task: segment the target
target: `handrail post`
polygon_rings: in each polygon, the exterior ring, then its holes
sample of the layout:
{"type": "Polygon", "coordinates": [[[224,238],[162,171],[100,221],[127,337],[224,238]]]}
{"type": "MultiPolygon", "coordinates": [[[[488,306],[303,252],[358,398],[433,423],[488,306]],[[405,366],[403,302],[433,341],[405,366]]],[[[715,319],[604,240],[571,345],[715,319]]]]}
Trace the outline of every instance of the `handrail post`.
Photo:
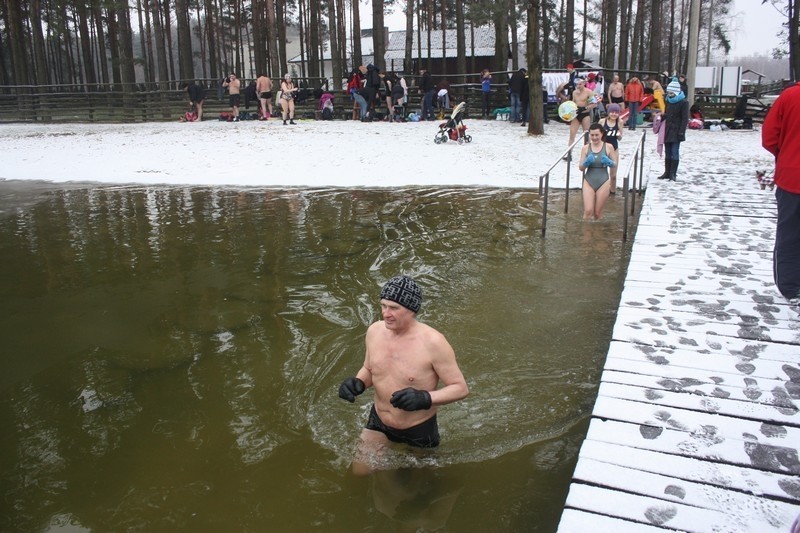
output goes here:
{"type": "Polygon", "coordinates": [[[572,158],[572,148],[570,148],[567,154],[567,167],[565,179],[565,203],[564,212],[568,214],[569,198],[569,194],[570,174],[572,158]]]}
{"type": "Polygon", "coordinates": [[[548,200],[549,196],[549,176],[550,172],[548,171],[544,176],[544,185],[543,204],[542,225],[541,236],[545,237],[546,232],[547,218],[548,200]]]}
{"type": "Polygon", "coordinates": [[[641,154],[640,169],[639,194],[640,196],[643,192],[643,174],[644,150],[646,135],[646,131],[643,132],[641,139],[640,150],[641,154]]]}
{"type": "Polygon", "coordinates": [[[623,180],[624,195],[623,196],[624,200],[623,219],[623,233],[622,238],[623,242],[627,242],[628,222],[628,212],[627,208],[628,198],[628,192],[629,178],[626,176],[623,180]]]}

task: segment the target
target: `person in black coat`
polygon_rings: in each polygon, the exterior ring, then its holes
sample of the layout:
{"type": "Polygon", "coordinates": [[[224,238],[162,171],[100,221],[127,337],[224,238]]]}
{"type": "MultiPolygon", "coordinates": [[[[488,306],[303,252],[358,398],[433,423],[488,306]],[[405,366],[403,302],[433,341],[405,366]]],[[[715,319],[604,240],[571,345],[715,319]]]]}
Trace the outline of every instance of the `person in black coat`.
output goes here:
{"type": "Polygon", "coordinates": [[[666,128],[664,135],[665,159],[665,173],[657,179],[667,179],[671,181],[676,181],[676,173],[679,165],[680,155],[680,144],[684,141],[689,118],[689,104],[677,78],[673,78],[667,87],[667,103],[664,115],[664,123],[662,127],[666,128]]]}
{"type": "Polygon", "coordinates": [[[510,105],[511,109],[510,118],[511,123],[521,120],[520,112],[521,110],[521,94],[523,89],[523,85],[527,84],[526,76],[527,72],[525,68],[521,68],[512,75],[508,82],[510,98],[510,105]]]}

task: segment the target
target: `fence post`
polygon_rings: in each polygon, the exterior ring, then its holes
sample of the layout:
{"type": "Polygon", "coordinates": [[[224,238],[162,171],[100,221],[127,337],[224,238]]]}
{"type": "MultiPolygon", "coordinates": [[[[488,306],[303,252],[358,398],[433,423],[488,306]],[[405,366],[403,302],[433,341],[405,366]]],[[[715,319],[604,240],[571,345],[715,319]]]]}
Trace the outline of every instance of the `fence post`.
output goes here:
{"type": "MultiPolygon", "coordinates": [[[[623,188],[624,192],[623,196],[624,200],[623,217],[623,233],[622,238],[623,242],[627,242],[628,222],[628,211],[627,207],[628,199],[628,192],[629,178],[626,176],[623,180],[623,188]]],[[[633,215],[633,212],[630,213],[633,215]]]]}

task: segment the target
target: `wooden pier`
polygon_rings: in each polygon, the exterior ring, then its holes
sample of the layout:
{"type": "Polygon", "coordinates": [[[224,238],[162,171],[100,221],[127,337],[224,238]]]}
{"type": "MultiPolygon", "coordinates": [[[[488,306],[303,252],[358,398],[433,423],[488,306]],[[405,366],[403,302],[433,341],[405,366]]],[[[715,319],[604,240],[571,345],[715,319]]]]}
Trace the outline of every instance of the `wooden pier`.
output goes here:
{"type": "Polygon", "coordinates": [[[586,440],[582,446],[558,532],[631,532],[672,531],[715,532],[788,532],[800,512],[800,413],[800,308],[791,306],[776,290],[771,274],[776,214],[774,192],[760,189],[749,165],[699,172],[702,162],[684,163],[677,182],[649,181],[616,322],[586,440]]]}

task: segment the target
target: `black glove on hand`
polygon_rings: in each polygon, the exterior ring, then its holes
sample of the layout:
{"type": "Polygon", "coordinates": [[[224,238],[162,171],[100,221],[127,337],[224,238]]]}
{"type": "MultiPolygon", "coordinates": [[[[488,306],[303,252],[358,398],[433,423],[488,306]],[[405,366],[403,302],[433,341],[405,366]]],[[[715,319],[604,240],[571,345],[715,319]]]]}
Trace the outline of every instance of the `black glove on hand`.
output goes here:
{"type": "Polygon", "coordinates": [[[409,387],[393,393],[390,402],[395,408],[411,411],[431,409],[432,404],[431,396],[428,391],[414,389],[409,387]]]}
{"type": "Polygon", "coordinates": [[[355,397],[361,394],[365,391],[365,385],[363,381],[356,377],[347,377],[341,384],[339,388],[339,397],[353,403],[355,399],[355,397]]]}

